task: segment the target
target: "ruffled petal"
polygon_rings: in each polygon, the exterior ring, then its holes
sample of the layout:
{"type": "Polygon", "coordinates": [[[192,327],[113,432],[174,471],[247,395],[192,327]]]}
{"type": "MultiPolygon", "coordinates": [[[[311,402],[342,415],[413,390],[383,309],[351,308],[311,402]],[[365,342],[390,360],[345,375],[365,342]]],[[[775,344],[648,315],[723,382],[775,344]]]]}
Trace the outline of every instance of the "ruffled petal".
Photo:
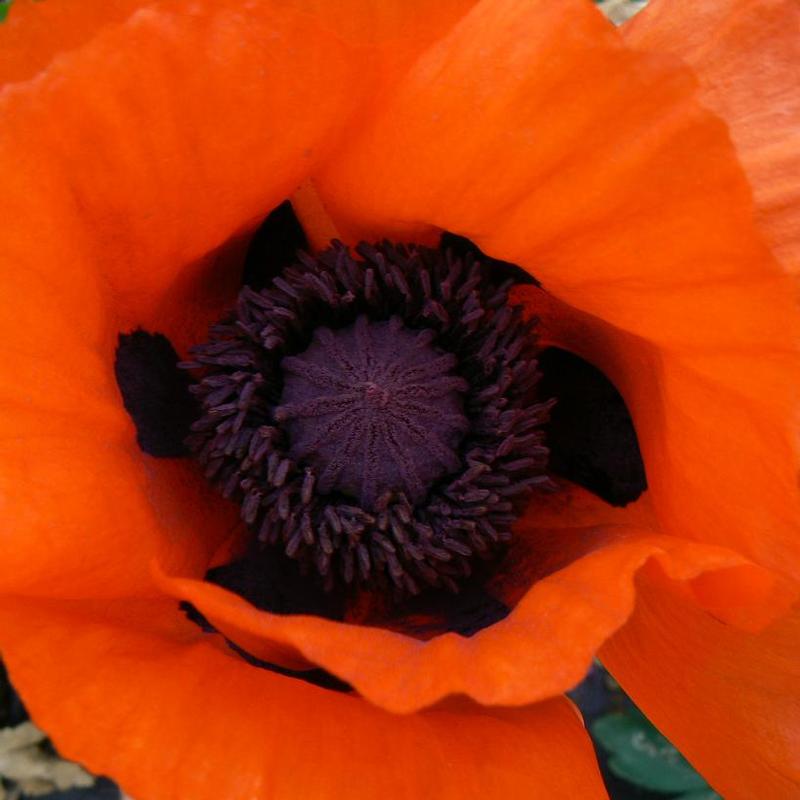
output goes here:
{"type": "MultiPolygon", "coordinates": [[[[586,341],[583,350],[599,348],[589,360],[614,381],[630,408],[640,441],[661,532],[730,547],[767,566],[800,578],[797,410],[800,405],[800,356],[795,288],[757,238],[750,192],[723,123],[698,103],[692,76],[675,61],[626,50],[616,31],[585,2],[529,3],[522,0],[485,0],[417,61],[375,119],[316,178],[321,198],[347,230],[425,240],[441,228],[468,236],[489,255],[527,267],[568,314],[589,320],[595,341],[586,341]]],[[[531,290],[531,312],[549,299],[531,290]]]]}
{"type": "MultiPolygon", "coordinates": [[[[758,305],[760,312],[782,318],[785,331],[770,333],[771,342],[760,348],[754,343],[769,327],[752,325],[753,345],[726,343],[709,322],[707,337],[715,343],[706,347],[659,348],[646,339],[571,306],[536,288],[519,287],[514,298],[539,317],[543,343],[561,346],[597,365],[614,383],[627,402],[635,424],[647,472],[649,492],[656,514],[653,524],[666,533],[734,548],[757,562],[796,578],[800,573],[800,499],[796,482],[800,461],[794,421],[797,416],[800,366],[793,331],[797,324],[797,312],[785,309],[792,292],[758,294],[746,286],[719,286],[714,290],[685,290],[686,307],[706,305],[708,317],[718,309],[728,311],[728,319],[747,317],[737,309],[758,305]]],[[[652,307],[633,293],[627,298],[633,310],[652,307]]],[[[684,307],[677,295],[674,299],[676,320],[684,307]]]]}
{"type": "Polygon", "coordinates": [[[471,236],[478,245],[500,243],[515,263],[523,256],[547,287],[641,279],[645,260],[651,284],[689,280],[688,270],[705,240],[704,277],[729,274],[755,252],[751,242],[742,253],[735,248],[748,237],[747,191],[721,123],[694,104],[692,75],[657,58],[629,52],[599,12],[578,0],[535,5],[518,0],[483,0],[445,37],[422,55],[382,106],[315,179],[335,218],[350,221],[378,235],[418,238],[430,225],[471,236]],[[719,223],[707,218],[707,202],[724,197],[719,223]],[[744,231],[730,239],[730,216],[744,223],[744,231]]]}
{"type": "Polygon", "coordinates": [[[193,574],[233,528],[230,506],[210,494],[193,468],[156,462],[140,454],[114,382],[112,368],[117,332],[141,326],[166,333],[179,349],[204,338],[206,328],[235,297],[248,233],[270,209],[292,192],[343,133],[351,116],[418,51],[451,24],[469,4],[448,0],[425,18],[417,5],[354,0],[349,14],[332,14],[330,4],[297,2],[264,4],[243,11],[240,3],[224,1],[205,7],[187,2],[114,2],[76,7],[55,0],[46,4],[17,4],[1,32],[0,157],[8,215],[2,233],[2,332],[6,346],[0,396],[5,424],[0,443],[3,464],[4,522],[15,543],[0,582],[9,591],[79,594],[136,592],[144,586],[153,554],[193,574]],[[157,490],[168,485],[176,496],[157,490]]]}
{"type": "Polygon", "coordinates": [[[108,2],[85,4],[79,9],[69,5],[67,0],[55,0],[44,5],[31,2],[17,3],[7,17],[0,32],[2,44],[0,48],[0,84],[19,82],[29,79],[48,66],[52,60],[60,54],[79,48],[94,37],[103,29],[122,22],[134,11],[147,5],[147,0],[112,0],[108,2]]]}
{"type": "Polygon", "coordinates": [[[209,494],[197,469],[191,463],[150,459],[117,440],[97,444],[86,438],[53,434],[29,439],[25,446],[4,444],[0,448],[0,492],[3,496],[3,537],[6,544],[0,570],[0,588],[3,593],[39,594],[50,596],[117,596],[135,593],[155,593],[147,566],[154,556],[189,574],[202,575],[215,552],[237,523],[237,513],[209,494]]]}
{"type": "Polygon", "coordinates": [[[282,4],[287,4],[310,15],[323,26],[337,34],[345,43],[360,50],[363,78],[374,81],[373,96],[364,96],[357,115],[352,121],[353,129],[357,129],[371,110],[381,102],[380,91],[399,78],[418,55],[449,30],[478,0],[441,0],[433,4],[428,0],[342,0],[334,4],[326,0],[280,0],[282,4]]]}
{"type": "Polygon", "coordinates": [[[574,708],[563,697],[523,709],[484,709],[462,700],[412,716],[395,716],[370,706],[365,700],[250,667],[181,618],[174,606],[161,602],[119,601],[103,604],[40,601],[0,607],[0,641],[10,673],[38,722],[49,732],[60,751],[97,772],[113,775],[132,796],[160,800],[215,800],[221,796],[239,800],[317,798],[321,800],[437,797],[446,800],[527,800],[532,797],[606,798],[590,741],[574,708]]]}
{"type": "Polygon", "coordinates": [[[793,0],[674,0],[669,3],[657,0],[622,29],[631,45],[649,50],[676,55],[691,65],[700,80],[702,101],[727,122],[740,159],[748,175],[756,200],[758,221],[775,253],[786,269],[797,275],[800,270],[800,161],[800,33],[800,6],[793,0]]]}
{"type": "Polygon", "coordinates": [[[721,623],[702,611],[678,588],[653,570],[643,571],[637,584],[637,609],[627,625],[599,652],[604,663],[640,707],[726,800],[750,800],[757,797],[791,800],[800,794],[800,756],[797,733],[800,728],[800,662],[797,657],[800,634],[800,608],[758,635],[749,635],[721,623]]]}
{"type": "MultiPolygon", "coordinates": [[[[434,5],[424,0],[343,0],[334,6],[324,0],[280,0],[271,3],[273,8],[290,9],[306,16],[312,25],[325,27],[351,46],[359,48],[370,60],[372,78],[379,72],[385,80],[398,74],[416,55],[456,22],[477,0],[442,0],[434,5]]],[[[7,31],[0,54],[0,74],[3,83],[22,81],[35,75],[61,54],[78,48],[93,38],[103,29],[123,21],[135,10],[154,6],[146,0],[112,0],[75,9],[67,0],[53,0],[40,7],[30,2],[19,3],[3,25],[7,31]]]]}
{"type": "MultiPolygon", "coordinates": [[[[117,333],[141,325],[167,333],[179,346],[195,339],[233,296],[239,275],[230,255],[241,250],[242,234],[302,181],[353,104],[358,84],[351,52],[309,16],[269,4],[241,13],[240,3],[167,2],[139,9],[122,21],[116,6],[101,25],[95,12],[69,5],[67,43],[76,49],[46,58],[54,43],[34,23],[31,34],[40,63],[34,76],[5,85],[0,94],[0,160],[7,213],[2,224],[1,327],[4,349],[0,394],[0,454],[5,552],[0,582],[4,590],[80,596],[150,590],[148,564],[155,555],[196,573],[233,525],[229,507],[212,494],[193,467],[152,460],[139,452],[112,375],[117,333]]],[[[0,37],[26,33],[2,26],[0,37]]],[[[29,9],[15,17],[21,25],[35,11],[29,9]]]]}
{"type": "MultiPolygon", "coordinates": [[[[302,181],[354,107],[361,88],[349,50],[310,16],[268,3],[243,15],[238,2],[223,2],[204,8],[181,2],[163,2],[137,11],[122,23],[104,29],[83,47],[54,59],[35,79],[7,86],[2,99],[4,171],[15,191],[29,190],[15,206],[13,245],[21,246],[20,261],[70,265],[71,271],[83,268],[102,279],[110,312],[119,325],[169,324],[178,301],[210,303],[210,288],[201,282],[214,264],[202,263],[212,251],[251,226],[302,181]],[[47,236],[39,233],[46,218],[47,236]]],[[[216,300],[217,304],[231,300],[231,293],[216,300]]]]}
{"type": "Polygon", "coordinates": [[[635,602],[634,577],[651,559],[659,563],[674,580],[686,583],[696,600],[731,623],[757,629],[784,612],[798,594],[783,582],[729,550],[656,534],[631,522],[641,512],[614,510],[609,522],[608,505],[577,488],[539,503],[517,533],[529,546],[510,559],[529,565],[522,570],[535,582],[509,616],[469,638],[450,633],[425,641],[381,628],[365,627],[302,615],[285,616],[260,611],[229,591],[191,578],[172,577],[157,569],[156,580],[164,592],[191,603],[221,632],[255,656],[294,669],[320,666],[351,684],[364,697],[387,710],[400,713],[416,711],[452,695],[463,694],[486,705],[523,705],[559,695],[581,680],[601,644],[627,621],[635,602]]]}

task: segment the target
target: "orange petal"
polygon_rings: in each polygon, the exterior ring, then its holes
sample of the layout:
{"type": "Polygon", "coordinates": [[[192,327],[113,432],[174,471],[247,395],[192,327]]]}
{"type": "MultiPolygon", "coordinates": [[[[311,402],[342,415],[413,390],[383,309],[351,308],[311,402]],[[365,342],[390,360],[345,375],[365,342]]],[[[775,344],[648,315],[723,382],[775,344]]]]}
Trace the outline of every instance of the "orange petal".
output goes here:
{"type": "Polygon", "coordinates": [[[762,261],[764,256],[750,240],[747,190],[721,123],[694,103],[692,75],[657,58],[630,52],[599,12],[579,0],[534,5],[520,0],[485,0],[421,57],[383,104],[375,120],[369,120],[315,179],[335,218],[351,221],[378,234],[414,238],[431,225],[467,234],[492,255],[501,254],[534,270],[550,291],[582,284],[627,280],[660,285],[691,280],[691,270],[703,266],[703,277],[728,276],[755,254],[762,261]],[[719,198],[718,215],[708,215],[708,203],[719,198]],[[731,221],[744,225],[739,233],[731,221]]]}
{"type": "Polygon", "coordinates": [[[384,79],[418,48],[455,19],[466,4],[455,0],[440,4],[424,37],[419,30],[424,18],[409,4],[358,2],[335,23],[327,4],[265,4],[241,14],[241,3],[225,0],[204,8],[188,2],[86,4],[76,8],[55,0],[46,4],[18,3],[0,31],[0,76],[7,84],[0,102],[0,157],[6,205],[15,210],[2,227],[2,335],[8,344],[0,386],[0,403],[9,428],[2,433],[4,524],[14,543],[1,582],[8,590],[65,593],[126,592],[143,586],[154,553],[193,574],[231,528],[230,508],[211,495],[198,504],[196,494],[208,490],[191,468],[155,462],[139,453],[112,376],[116,332],[141,325],[167,333],[179,348],[204,337],[206,327],[235,296],[247,232],[304,179],[342,131],[356,105],[377,85],[374,70],[363,69],[365,52],[375,61],[376,45],[398,36],[410,42],[380,63],[384,79]],[[197,553],[180,555],[189,533],[198,540],[197,553]],[[154,502],[155,487],[167,485],[177,494],[154,502]]]}
{"type": "Polygon", "coordinates": [[[2,533],[6,545],[0,570],[0,589],[3,593],[40,594],[50,596],[116,596],[134,593],[155,593],[149,573],[149,560],[156,555],[174,568],[200,577],[205,571],[214,552],[237,523],[236,509],[228,508],[209,492],[197,468],[189,462],[151,459],[118,440],[98,444],[85,436],[44,435],[10,446],[5,441],[0,449],[0,493],[4,496],[2,533]]]}
{"type": "MultiPolygon", "coordinates": [[[[800,370],[791,332],[797,323],[795,311],[784,314],[790,293],[759,297],[748,286],[714,288],[710,283],[707,291],[691,290],[683,294],[688,306],[705,303],[711,317],[715,308],[727,309],[731,319],[747,316],[738,310],[755,302],[765,312],[783,320],[785,334],[772,333],[773,342],[757,346],[758,328],[751,329],[753,344],[726,345],[719,333],[709,324],[707,338],[721,340],[709,347],[664,349],[594,316],[577,310],[536,288],[519,287],[515,297],[541,318],[542,341],[572,350],[601,368],[622,393],[632,414],[646,466],[650,497],[656,512],[656,524],[663,532],[733,548],[770,568],[800,577],[799,525],[800,503],[796,480],[800,463],[794,431],[799,387],[796,377],[800,370]]],[[[632,292],[627,301],[632,309],[650,308],[649,299],[632,292]]],[[[676,320],[684,306],[674,297],[676,320]]]]}
{"type": "Polygon", "coordinates": [[[794,274],[800,273],[800,189],[797,178],[800,173],[800,36],[800,7],[795,0],[675,0],[668,3],[657,0],[623,29],[626,39],[634,46],[678,56],[692,66],[700,80],[702,101],[728,123],[738,154],[753,187],[760,225],[774,251],[785,267],[794,274]]]}
{"type": "Polygon", "coordinates": [[[590,360],[614,380],[631,409],[642,446],[659,526],[665,533],[732,546],[769,567],[800,577],[797,410],[799,402],[798,316],[794,288],[760,243],[754,225],[750,192],[723,123],[697,103],[692,76],[674,62],[626,50],[617,33],[585,2],[531,3],[520,0],[486,0],[420,58],[374,120],[316,178],[322,198],[345,228],[404,238],[429,237],[434,226],[469,236],[489,255],[523,265],[561,305],[592,317],[604,352],[590,360]]]}
{"type": "Polygon", "coordinates": [[[357,129],[363,122],[364,117],[373,107],[381,102],[380,92],[400,77],[417,56],[453,26],[479,0],[439,0],[435,3],[425,0],[345,0],[335,3],[324,0],[288,0],[288,4],[309,14],[322,25],[333,31],[347,43],[359,49],[361,66],[366,78],[373,80],[374,96],[364,96],[358,115],[352,119],[352,129],[357,129]]]}
{"type": "Polygon", "coordinates": [[[575,685],[584,675],[598,647],[625,622],[634,607],[634,575],[651,560],[659,562],[674,580],[686,582],[697,599],[731,623],[758,629],[785,611],[797,592],[729,550],[657,535],[631,522],[641,514],[635,507],[628,513],[613,509],[610,522],[606,504],[577,488],[537,504],[517,534],[530,544],[524,559],[535,567],[527,572],[536,581],[507,618],[469,638],[450,633],[425,641],[380,628],[365,627],[301,615],[278,615],[260,611],[230,592],[195,579],[171,577],[159,570],[156,578],[162,590],[178,599],[189,601],[220,631],[254,655],[295,669],[318,665],[347,681],[368,700],[390,711],[404,713],[424,708],[450,695],[463,694],[487,705],[523,705],[555,696],[575,685]],[[694,582],[708,572],[716,576],[694,591],[694,582]]]}
{"type": "Polygon", "coordinates": [[[204,287],[196,285],[208,253],[254,224],[302,181],[354,107],[360,86],[351,52],[312,18],[268,3],[242,16],[240,4],[231,0],[203,9],[178,0],[140,9],[121,24],[105,28],[83,46],[54,60],[36,80],[18,84],[3,97],[3,169],[14,195],[15,219],[7,241],[17,259],[101,272],[116,325],[159,324],[169,326],[177,299],[196,304],[204,287]],[[41,236],[43,219],[48,219],[47,235],[41,236]],[[179,289],[183,297],[164,296],[179,289]]]}
{"type": "Polygon", "coordinates": [[[562,698],[522,709],[484,709],[464,701],[414,715],[396,716],[372,707],[362,698],[323,689],[252,666],[216,646],[165,602],[121,601],[103,604],[38,601],[0,607],[0,641],[11,676],[37,722],[45,728],[63,754],[119,781],[127,793],[152,800],[214,800],[218,797],[287,800],[301,798],[370,800],[433,797],[445,800],[527,800],[532,797],[606,798],[588,736],[571,704],[562,698]]]}
{"type": "Polygon", "coordinates": [[[145,0],[113,0],[109,2],[85,4],[79,9],[69,5],[67,0],[54,0],[46,3],[20,2],[14,4],[13,13],[9,13],[0,30],[0,80],[5,84],[23,81],[32,78],[49,64],[59,54],[78,48],[87,42],[103,28],[122,22],[135,10],[146,5],[145,0]]]}
{"type": "Polygon", "coordinates": [[[797,734],[800,729],[800,663],[797,656],[800,633],[800,609],[758,635],[749,635],[723,624],[701,610],[657,572],[648,570],[639,576],[637,609],[628,624],[600,651],[604,663],[641,708],[726,800],[750,800],[757,797],[792,800],[800,795],[800,757],[797,734]]]}
{"type": "Polygon", "coordinates": [[[755,235],[749,190],[721,121],[698,105],[691,73],[670,62],[628,50],[598,12],[580,1],[532,5],[521,0],[486,0],[418,60],[376,117],[314,179],[335,220],[380,235],[408,238],[429,236],[432,225],[468,235],[489,254],[528,267],[557,298],[655,343],[672,349],[789,347],[785,323],[795,317],[791,291],[755,235]],[[477,55],[469,42],[484,42],[477,55]]]}
{"type": "MultiPolygon", "coordinates": [[[[0,582],[5,590],[81,596],[151,590],[148,565],[154,554],[198,576],[232,523],[229,507],[213,495],[194,468],[151,459],[139,453],[112,374],[117,332],[141,325],[165,332],[180,344],[197,337],[233,296],[239,275],[231,255],[241,251],[241,235],[302,180],[353,105],[357,80],[351,53],[310,17],[269,4],[242,15],[239,2],[220,2],[205,7],[187,2],[152,4],[115,23],[121,7],[109,12],[106,26],[85,6],[60,8],[68,24],[67,43],[75,48],[46,60],[54,42],[34,23],[31,43],[41,69],[36,77],[7,85],[0,99],[0,167],[9,213],[2,226],[2,248],[0,332],[6,345],[0,387],[2,514],[6,550],[0,582]]],[[[37,13],[33,7],[8,18],[20,22],[37,13]]],[[[2,26],[0,38],[26,32],[2,26]]]]}

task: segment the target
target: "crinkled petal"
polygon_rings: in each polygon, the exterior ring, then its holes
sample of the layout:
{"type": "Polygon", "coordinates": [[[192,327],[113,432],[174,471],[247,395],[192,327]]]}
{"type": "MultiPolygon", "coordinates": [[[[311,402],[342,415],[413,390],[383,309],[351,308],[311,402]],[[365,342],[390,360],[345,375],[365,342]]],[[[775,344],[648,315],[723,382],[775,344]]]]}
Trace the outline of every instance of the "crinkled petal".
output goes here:
{"type": "Polygon", "coordinates": [[[322,667],[353,685],[362,696],[388,710],[401,713],[416,711],[451,695],[464,694],[481,703],[491,705],[522,705],[553,697],[569,689],[583,677],[600,645],[625,623],[635,604],[634,577],[650,560],[660,563],[673,580],[686,582],[698,602],[722,616],[729,623],[757,629],[784,612],[797,595],[788,584],[729,550],[656,534],[629,521],[615,509],[610,523],[606,504],[577,488],[539,503],[517,533],[530,544],[525,556],[533,584],[508,617],[468,638],[450,632],[425,642],[387,629],[360,626],[303,615],[279,615],[260,611],[229,591],[195,579],[170,576],[157,569],[156,579],[163,590],[177,599],[190,601],[216,628],[253,655],[291,668],[322,667]]]}
{"type": "Polygon", "coordinates": [[[577,285],[648,281],[653,286],[693,280],[702,265],[704,279],[730,275],[755,254],[761,262],[765,256],[749,238],[747,191],[721,122],[696,105],[690,72],[658,58],[629,51],[598,12],[579,0],[534,5],[518,0],[483,0],[445,37],[422,55],[382,106],[315,179],[335,218],[354,222],[378,235],[418,238],[428,225],[468,234],[479,244],[498,245],[518,263],[522,257],[550,291],[577,285]],[[719,221],[708,214],[707,203],[720,197],[719,221]],[[745,226],[739,233],[730,229],[731,218],[745,226]]]}
{"type": "Polygon", "coordinates": [[[4,366],[0,384],[3,520],[10,544],[0,584],[10,591],[72,594],[125,593],[144,588],[153,555],[195,573],[235,525],[230,507],[210,493],[195,469],[152,460],[140,453],[112,375],[117,332],[141,326],[166,333],[180,350],[205,337],[206,328],[235,298],[247,237],[259,220],[302,182],[345,132],[355,109],[364,109],[371,97],[468,8],[469,2],[449,0],[423,16],[418,4],[354,0],[348,13],[314,1],[243,5],[229,0],[203,6],[180,0],[73,5],[56,0],[44,4],[18,3],[0,30],[0,157],[7,213],[2,233],[2,275],[4,366]],[[169,485],[174,497],[158,490],[169,485]]]}
{"type": "Polygon", "coordinates": [[[721,623],[700,609],[679,588],[653,570],[639,576],[637,609],[626,626],[599,652],[604,663],[637,704],[726,800],[751,800],[757,798],[792,800],[800,795],[800,751],[797,744],[800,727],[800,662],[797,657],[800,638],[800,608],[755,636],[721,623]]]}
{"type": "MultiPolygon", "coordinates": [[[[427,239],[439,228],[469,236],[489,255],[525,266],[567,312],[586,316],[601,347],[588,359],[615,382],[630,408],[642,448],[659,529],[666,534],[732,547],[766,566],[800,578],[797,409],[800,405],[798,314],[794,286],[764,247],[755,228],[750,190],[722,121],[699,104],[692,74],[673,59],[633,52],[589,4],[485,0],[418,60],[377,116],[316,178],[321,198],[346,229],[410,239],[427,239]]],[[[549,299],[530,290],[532,313],[549,299]]],[[[597,350],[597,342],[587,341],[584,350],[597,350]]]]}
{"type": "MultiPolygon", "coordinates": [[[[117,333],[141,325],[167,333],[180,345],[195,339],[234,295],[239,270],[231,268],[229,243],[279,202],[304,178],[353,104],[353,89],[359,85],[351,53],[309,16],[265,3],[243,14],[239,3],[222,1],[204,6],[187,2],[153,3],[124,17],[116,6],[102,25],[84,4],[60,9],[70,21],[65,53],[49,53],[54,44],[34,23],[31,35],[38,60],[36,73],[5,84],[0,92],[0,166],[7,209],[0,236],[3,367],[0,379],[0,480],[5,553],[0,578],[3,590],[73,595],[122,594],[149,587],[148,564],[155,554],[194,572],[232,528],[230,509],[210,493],[196,470],[141,455],[112,375],[117,333]]],[[[8,19],[17,26],[36,13],[19,3],[8,19]]],[[[0,40],[26,31],[1,26],[0,40]]]]}
{"type": "Polygon", "coordinates": [[[216,800],[221,797],[242,800],[321,800],[437,797],[446,800],[528,800],[532,797],[606,799],[590,741],[574,708],[563,697],[522,709],[484,709],[462,700],[411,716],[395,716],[369,705],[363,698],[328,690],[250,666],[183,619],[173,604],[156,601],[71,602],[33,601],[0,605],[0,641],[10,673],[36,720],[49,732],[60,752],[98,772],[112,774],[132,796],[157,800],[216,800]]]}
{"type": "Polygon", "coordinates": [[[62,54],[80,47],[92,39],[103,29],[122,22],[136,10],[148,5],[147,0],[113,0],[83,4],[78,10],[66,0],[55,0],[46,3],[22,2],[14,4],[13,13],[9,13],[3,24],[0,52],[0,82],[4,84],[28,80],[47,67],[53,59],[62,54]]]}
{"type": "MultiPolygon", "coordinates": [[[[650,497],[656,513],[653,524],[665,533],[734,548],[756,561],[795,578],[800,574],[800,515],[797,477],[799,465],[797,427],[800,365],[795,347],[796,310],[784,313],[792,292],[754,294],[745,287],[718,287],[715,292],[686,293],[687,305],[706,303],[709,316],[726,307],[734,319],[739,309],[756,302],[763,312],[783,318],[784,332],[771,334],[772,342],[760,350],[755,346],[718,344],[702,348],[662,348],[606,320],[580,311],[536,288],[522,287],[515,290],[516,299],[541,318],[540,330],[544,344],[557,345],[577,353],[604,371],[625,398],[634,421],[646,469],[650,497]]],[[[633,309],[649,309],[651,304],[632,292],[627,299],[633,309]]],[[[675,315],[683,308],[676,296],[675,315]]],[[[718,336],[709,324],[708,338],[718,336]]],[[[760,335],[754,325],[753,340],[760,335]]]]}
{"type": "Polygon", "coordinates": [[[800,273],[800,94],[800,7],[795,0],[656,0],[623,29],[626,39],[636,47],[676,55],[692,66],[700,81],[702,101],[727,122],[740,159],[748,175],[755,197],[759,224],[782,264],[793,274],[800,273]]]}

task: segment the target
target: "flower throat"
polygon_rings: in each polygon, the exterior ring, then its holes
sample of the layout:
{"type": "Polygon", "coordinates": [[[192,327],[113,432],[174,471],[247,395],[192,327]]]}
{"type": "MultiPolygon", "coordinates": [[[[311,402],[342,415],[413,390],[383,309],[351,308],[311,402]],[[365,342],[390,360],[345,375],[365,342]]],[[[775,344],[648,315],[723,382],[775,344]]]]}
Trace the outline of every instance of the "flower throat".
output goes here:
{"type": "Polygon", "coordinates": [[[542,430],[552,403],[539,401],[534,323],[506,301],[511,281],[498,285],[481,262],[417,246],[358,245],[355,256],[339,242],[317,256],[302,255],[264,290],[242,289],[233,312],[210,329],[209,341],[191,349],[192,360],[181,365],[199,372],[200,381],[191,388],[202,408],[187,443],[204,467],[206,476],[241,505],[241,516],[263,548],[279,547],[330,589],[337,585],[384,590],[396,598],[441,585],[455,591],[480,560],[491,560],[511,537],[511,528],[535,488],[551,488],[542,430]]]}

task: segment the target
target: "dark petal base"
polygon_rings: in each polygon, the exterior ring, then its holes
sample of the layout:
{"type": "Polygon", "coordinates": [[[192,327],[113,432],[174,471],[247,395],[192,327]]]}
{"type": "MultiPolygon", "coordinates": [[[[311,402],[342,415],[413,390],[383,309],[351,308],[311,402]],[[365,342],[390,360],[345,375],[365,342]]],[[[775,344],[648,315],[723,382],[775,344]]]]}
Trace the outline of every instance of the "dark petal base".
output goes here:
{"type": "Polygon", "coordinates": [[[263,289],[288,266],[293,263],[298,250],[308,250],[308,241],[288,199],[271,212],[255,232],[248,248],[242,272],[242,284],[257,290],[263,289]]]}
{"type": "Polygon", "coordinates": [[[139,329],[127,334],[119,333],[114,368],[117,382],[125,408],[133,419],[137,432],[137,441],[142,451],[155,457],[181,457],[190,454],[185,442],[189,432],[191,423],[198,417],[198,404],[189,392],[190,379],[177,368],[178,357],[171,343],[164,335],[139,329]]]}
{"type": "MultiPolygon", "coordinates": [[[[325,670],[318,668],[306,670],[293,670],[265,661],[254,656],[224,636],[226,643],[231,650],[252,666],[279,674],[283,676],[307,682],[325,689],[347,693],[354,691],[350,685],[325,670]]],[[[205,633],[212,634],[220,633],[190,602],[180,602],[180,608],[186,615],[187,619],[199,626],[205,633]]]]}
{"type": "Polygon", "coordinates": [[[596,494],[611,505],[624,506],[638,498],[647,488],[646,474],[634,426],[624,400],[614,386],[598,369],[572,353],[556,348],[549,348],[541,353],[539,361],[543,375],[541,390],[558,398],[547,427],[547,436],[551,451],[550,467],[554,474],[562,476],[596,494]]]}
{"type": "Polygon", "coordinates": [[[278,614],[300,614],[313,615],[332,620],[344,620],[346,600],[344,591],[324,591],[317,581],[302,572],[302,565],[278,551],[252,546],[249,552],[241,558],[231,563],[213,568],[207,572],[205,579],[245,598],[258,609],[278,614]]]}
{"type": "Polygon", "coordinates": [[[541,288],[540,282],[532,275],[524,269],[513,263],[493,258],[487,255],[471,241],[465,237],[446,232],[441,235],[439,247],[443,251],[450,251],[456,256],[462,259],[471,257],[485,265],[488,280],[498,286],[508,281],[516,285],[533,285],[541,288]]]}

